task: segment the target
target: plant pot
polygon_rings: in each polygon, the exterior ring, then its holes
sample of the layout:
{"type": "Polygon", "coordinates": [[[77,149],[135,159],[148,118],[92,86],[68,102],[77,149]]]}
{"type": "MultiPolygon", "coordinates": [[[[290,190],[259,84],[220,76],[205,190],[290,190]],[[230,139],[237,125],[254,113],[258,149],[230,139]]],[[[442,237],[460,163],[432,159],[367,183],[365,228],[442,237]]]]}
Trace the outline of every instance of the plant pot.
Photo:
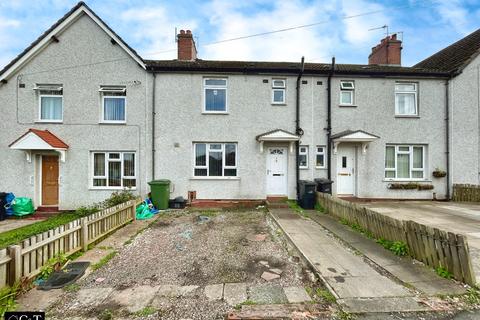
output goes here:
{"type": "Polygon", "coordinates": [[[433,170],[432,175],[437,178],[442,178],[446,176],[448,174],[444,171],[434,171],[433,170]]]}

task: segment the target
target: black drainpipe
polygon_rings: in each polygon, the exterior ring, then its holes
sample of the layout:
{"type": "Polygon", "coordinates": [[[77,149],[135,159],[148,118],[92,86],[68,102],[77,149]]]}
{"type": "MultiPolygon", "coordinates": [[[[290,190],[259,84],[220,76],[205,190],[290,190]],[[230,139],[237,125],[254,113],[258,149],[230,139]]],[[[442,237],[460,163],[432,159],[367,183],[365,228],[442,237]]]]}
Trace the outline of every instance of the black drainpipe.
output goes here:
{"type": "MultiPolygon", "coordinates": [[[[295,133],[300,136],[303,136],[303,131],[300,126],[300,91],[301,79],[303,75],[304,69],[304,58],[302,55],[301,62],[301,67],[299,73],[297,77],[296,86],[296,121],[295,119],[296,126],[295,133]]],[[[299,141],[296,141],[295,146],[296,144],[296,191],[297,199],[298,201],[300,196],[299,191],[299,182],[300,178],[299,161],[299,141]]]]}
{"type": "Polygon", "coordinates": [[[445,100],[446,98],[445,105],[445,111],[446,115],[445,119],[446,123],[446,175],[447,186],[446,191],[446,200],[450,200],[450,169],[449,171],[450,165],[450,158],[449,160],[450,154],[449,132],[449,80],[447,79],[445,83],[445,91],[446,95],[445,100]]]}
{"type": "Polygon", "coordinates": [[[151,160],[152,168],[152,180],[155,180],[155,128],[156,108],[155,96],[156,78],[156,74],[152,73],[153,76],[152,93],[152,137],[151,135],[152,142],[151,149],[152,147],[152,162],[151,160]]]}
{"type": "Polygon", "coordinates": [[[335,57],[332,57],[331,69],[329,75],[328,74],[327,87],[327,129],[326,127],[327,135],[327,174],[328,180],[331,180],[331,153],[332,149],[331,144],[332,120],[331,113],[331,79],[334,73],[335,67],[335,57]]]}

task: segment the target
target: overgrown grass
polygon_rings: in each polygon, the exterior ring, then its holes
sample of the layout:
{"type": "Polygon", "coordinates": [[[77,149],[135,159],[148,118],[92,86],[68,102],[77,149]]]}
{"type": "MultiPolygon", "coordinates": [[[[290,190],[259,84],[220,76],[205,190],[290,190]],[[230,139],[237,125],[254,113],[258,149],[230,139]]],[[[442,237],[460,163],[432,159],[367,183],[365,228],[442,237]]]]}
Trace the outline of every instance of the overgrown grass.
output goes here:
{"type": "Polygon", "coordinates": [[[322,213],[326,213],[325,208],[323,208],[323,206],[319,203],[317,202],[315,205],[314,209],[318,212],[322,213]]]}
{"type": "Polygon", "coordinates": [[[304,217],[309,218],[309,214],[302,208],[300,206],[296,200],[287,200],[287,203],[290,209],[291,209],[299,214],[304,217]]]}
{"type": "Polygon", "coordinates": [[[82,207],[74,211],[66,212],[50,217],[48,219],[19,228],[0,233],[0,249],[18,243],[23,240],[57,227],[68,223],[72,221],[89,215],[102,209],[114,206],[135,198],[135,197],[129,190],[123,190],[123,191],[111,193],[111,196],[102,202],[93,205],[89,207],[82,207]]]}
{"type": "Polygon", "coordinates": [[[112,251],[114,252],[111,252],[100,260],[100,261],[90,266],[93,271],[97,270],[107,264],[110,260],[114,258],[117,253],[117,251],[112,251]]]}
{"type": "Polygon", "coordinates": [[[451,279],[453,278],[453,274],[449,272],[446,268],[442,267],[437,267],[435,270],[435,271],[439,276],[444,278],[447,279],[451,279]]]}
{"type": "Polygon", "coordinates": [[[330,303],[335,303],[336,299],[331,292],[325,289],[320,288],[316,288],[306,287],[305,290],[314,301],[320,299],[330,303]]]}
{"type": "Polygon", "coordinates": [[[250,300],[247,300],[239,304],[237,304],[234,308],[234,309],[239,310],[240,310],[243,305],[254,305],[258,304],[254,301],[250,300]]]}
{"type": "Polygon", "coordinates": [[[20,288],[20,283],[18,282],[11,287],[9,286],[4,287],[0,289],[0,318],[2,318],[3,317],[5,312],[10,311],[14,311],[17,305],[16,300],[16,298],[19,292],[20,288]]]}
{"type": "Polygon", "coordinates": [[[147,306],[143,308],[143,309],[136,312],[135,311],[135,316],[140,317],[146,317],[155,314],[157,311],[157,309],[151,306],[147,306]]]}

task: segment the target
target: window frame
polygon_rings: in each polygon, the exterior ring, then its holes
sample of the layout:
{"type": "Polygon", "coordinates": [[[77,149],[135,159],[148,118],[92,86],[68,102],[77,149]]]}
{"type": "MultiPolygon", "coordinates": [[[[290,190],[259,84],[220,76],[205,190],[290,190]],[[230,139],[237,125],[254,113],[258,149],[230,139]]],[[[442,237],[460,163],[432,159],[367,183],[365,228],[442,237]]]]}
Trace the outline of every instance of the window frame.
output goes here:
{"type": "Polygon", "coordinates": [[[426,162],[426,151],[427,145],[420,145],[414,144],[410,145],[402,144],[387,144],[385,148],[384,167],[384,181],[423,181],[427,180],[426,173],[427,173],[426,162]],[[398,174],[397,169],[398,167],[397,162],[398,154],[409,154],[409,178],[397,178],[398,174]],[[422,148],[422,168],[414,168],[413,166],[414,148],[422,148]],[[394,153],[394,167],[387,168],[386,166],[387,148],[393,147],[395,152],[394,153]],[[422,178],[414,178],[412,172],[422,172],[422,178]],[[395,177],[393,178],[386,177],[386,172],[394,172],[395,177]],[[410,150],[406,151],[398,150],[401,148],[407,148],[407,146],[410,150]]]}
{"type": "Polygon", "coordinates": [[[419,115],[419,108],[418,91],[419,85],[418,87],[418,82],[398,81],[395,82],[394,92],[394,96],[395,114],[396,117],[418,117],[419,115]],[[411,94],[414,93],[415,113],[416,114],[398,113],[397,97],[397,94],[411,94]],[[414,91],[410,91],[406,90],[397,91],[397,85],[410,85],[408,84],[416,86],[414,91]]]}
{"type": "Polygon", "coordinates": [[[37,122],[52,123],[63,123],[64,115],[64,106],[63,87],[59,85],[58,89],[46,88],[41,87],[43,86],[38,86],[34,88],[34,90],[38,90],[38,118],[37,122]],[[42,98],[53,98],[51,97],[60,98],[61,98],[61,119],[42,119],[42,98]],[[46,94],[42,94],[42,91],[58,91],[62,93],[58,95],[46,94]]]}
{"type": "Polygon", "coordinates": [[[271,104],[274,105],[286,105],[286,79],[284,78],[272,78],[272,84],[271,91],[272,89],[271,100],[271,104]],[[283,93],[283,101],[278,102],[274,100],[274,95],[276,91],[282,91],[283,93]],[[275,81],[282,81],[284,85],[280,86],[275,86],[275,81]]]}
{"type": "Polygon", "coordinates": [[[354,106],[355,104],[355,82],[352,80],[341,80],[340,83],[340,106],[354,106]],[[344,92],[348,92],[349,93],[351,97],[351,101],[350,103],[346,103],[342,101],[342,95],[344,92]],[[347,83],[351,83],[352,87],[348,88],[343,85],[347,83]]]}
{"type": "Polygon", "coordinates": [[[203,109],[202,113],[207,114],[228,114],[228,78],[224,77],[204,77],[203,80],[203,109]],[[224,111],[216,110],[207,110],[206,107],[206,89],[225,90],[225,109],[224,111]],[[207,85],[206,82],[208,80],[225,80],[225,86],[215,85],[207,85]]]}
{"type": "Polygon", "coordinates": [[[127,123],[127,96],[125,87],[117,86],[101,86],[99,90],[98,90],[100,94],[101,98],[101,116],[100,123],[111,124],[123,124],[127,123]],[[124,120],[105,120],[105,99],[107,98],[120,99],[124,99],[124,120]],[[125,95],[107,95],[114,93],[121,93],[122,91],[125,95]]]}
{"type": "Polygon", "coordinates": [[[300,170],[301,169],[308,169],[309,167],[309,149],[308,145],[300,145],[298,149],[298,153],[300,157],[300,155],[305,155],[306,157],[306,162],[305,160],[306,165],[305,166],[301,166],[299,161],[298,165],[300,170]],[[302,148],[306,148],[306,151],[304,152],[301,151],[302,148]]]}
{"type": "Polygon", "coordinates": [[[239,177],[238,172],[238,142],[193,142],[193,162],[192,177],[196,179],[236,179],[239,177]],[[222,152],[222,176],[209,176],[209,155],[210,151],[213,152],[222,152]],[[235,166],[226,166],[226,154],[225,150],[227,145],[235,145],[235,166]],[[196,145],[205,145],[205,165],[196,165],[196,145]],[[236,169],[236,176],[226,176],[224,171],[229,169],[236,169]],[[199,175],[195,175],[195,169],[204,169],[208,173],[204,176],[199,175]],[[217,144],[221,145],[221,149],[211,149],[209,145],[215,145],[217,144]]]}
{"type": "Polygon", "coordinates": [[[95,190],[122,190],[126,189],[131,190],[136,190],[138,183],[138,173],[137,169],[138,165],[137,152],[135,151],[90,151],[91,162],[90,179],[89,188],[95,190]],[[109,186],[108,183],[109,178],[108,171],[108,166],[109,162],[120,162],[121,178],[120,176],[121,186],[109,186]],[[134,176],[124,176],[124,154],[134,154],[134,176]],[[105,164],[104,162],[105,170],[105,176],[95,176],[95,154],[105,154],[105,164]],[[123,179],[128,179],[135,180],[135,187],[125,187],[123,179]],[[105,179],[107,186],[94,186],[94,179],[105,179]],[[115,153],[121,154],[119,159],[110,159],[109,155],[115,153]]]}
{"type": "Polygon", "coordinates": [[[315,168],[320,169],[325,169],[326,167],[326,146],[322,145],[317,145],[315,148],[315,168]],[[322,166],[318,166],[317,163],[317,156],[320,156],[318,155],[323,155],[323,164],[322,166]],[[319,149],[319,148],[321,148],[324,150],[320,152],[319,149]]]}

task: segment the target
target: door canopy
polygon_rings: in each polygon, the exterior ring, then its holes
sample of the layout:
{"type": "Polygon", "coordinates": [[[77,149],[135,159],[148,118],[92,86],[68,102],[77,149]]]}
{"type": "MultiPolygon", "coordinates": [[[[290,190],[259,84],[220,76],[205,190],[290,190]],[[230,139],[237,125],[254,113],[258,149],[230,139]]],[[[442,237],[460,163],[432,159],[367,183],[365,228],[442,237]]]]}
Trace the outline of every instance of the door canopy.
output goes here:
{"type": "Polygon", "coordinates": [[[280,129],[276,129],[256,136],[256,140],[260,143],[260,152],[264,153],[263,152],[263,145],[265,141],[270,142],[289,142],[290,146],[290,152],[294,152],[294,142],[300,140],[300,136],[284,130],[280,129]]]}
{"type": "Polygon", "coordinates": [[[11,149],[21,150],[26,153],[27,161],[31,163],[31,154],[32,150],[52,150],[60,153],[60,158],[62,162],[65,162],[65,154],[67,149],[68,151],[69,146],[54,134],[47,130],[29,129],[26,133],[21,136],[9,145],[11,149]]]}
{"type": "Polygon", "coordinates": [[[331,138],[333,142],[333,153],[336,154],[338,145],[343,142],[357,143],[361,143],[362,147],[362,153],[366,154],[365,153],[369,143],[379,138],[380,137],[367,132],[362,130],[358,130],[354,131],[350,130],[348,130],[332,135],[331,138]]]}

